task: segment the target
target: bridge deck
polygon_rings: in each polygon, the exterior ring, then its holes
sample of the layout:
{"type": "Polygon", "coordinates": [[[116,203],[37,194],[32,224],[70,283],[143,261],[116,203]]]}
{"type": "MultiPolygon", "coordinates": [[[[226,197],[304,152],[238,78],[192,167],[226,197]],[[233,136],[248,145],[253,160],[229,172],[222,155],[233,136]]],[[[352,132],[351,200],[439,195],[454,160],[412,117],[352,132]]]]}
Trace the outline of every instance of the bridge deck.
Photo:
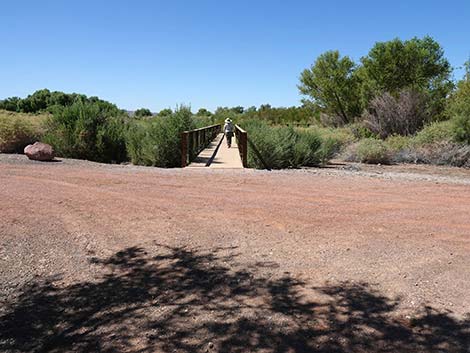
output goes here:
{"type": "Polygon", "coordinates": [[[235,137],[232,138],[232,147],[228,149],[223,133],[220,133],[209,145],[206,149],[204,149],[188,167],[193,168],[198,167],[221,168],[227,168],[234,169],[243,168],[243,166],[240,157],[238,148],[235,137]]]}

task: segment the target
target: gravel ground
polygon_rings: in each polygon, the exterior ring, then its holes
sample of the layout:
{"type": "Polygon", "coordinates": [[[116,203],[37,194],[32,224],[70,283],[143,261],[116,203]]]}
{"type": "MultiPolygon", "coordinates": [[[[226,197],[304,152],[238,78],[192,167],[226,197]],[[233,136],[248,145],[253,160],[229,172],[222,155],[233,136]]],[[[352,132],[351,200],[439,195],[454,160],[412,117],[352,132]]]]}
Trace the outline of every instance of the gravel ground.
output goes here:
{"type": "Polygon", "coordinates": [[[467,169],[421,166],[372,166],[337,164],[327,168],[268,172],[248,170],[164,169],[94,163],[67,159],[51,163],[32,162],[19,155],[0,155],[0,352],[95,352],[470,352],[470,173],[467,169]]]}

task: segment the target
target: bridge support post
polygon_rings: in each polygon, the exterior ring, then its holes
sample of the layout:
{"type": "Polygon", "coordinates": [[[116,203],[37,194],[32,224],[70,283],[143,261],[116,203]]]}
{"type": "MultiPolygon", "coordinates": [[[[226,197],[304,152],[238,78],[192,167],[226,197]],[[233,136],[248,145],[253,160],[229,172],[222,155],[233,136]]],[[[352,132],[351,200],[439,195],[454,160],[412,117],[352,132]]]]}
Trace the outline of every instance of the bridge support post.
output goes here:
{"type": "Polygon", "coordinates": [[[183,168],[187,166],[188,150],[188,144],[189,136],[189,132],[186,131],[182,133],[181,138],[181,167],[183,168]]]}
{"type": "Polygon", "coordinates": [[[242,164],[244,168],[247,168],[248,166],[247,159],[248,155],[247,136],[247,132],[245,131],[240,134],[240,142],[242,146],[242,164]]]}

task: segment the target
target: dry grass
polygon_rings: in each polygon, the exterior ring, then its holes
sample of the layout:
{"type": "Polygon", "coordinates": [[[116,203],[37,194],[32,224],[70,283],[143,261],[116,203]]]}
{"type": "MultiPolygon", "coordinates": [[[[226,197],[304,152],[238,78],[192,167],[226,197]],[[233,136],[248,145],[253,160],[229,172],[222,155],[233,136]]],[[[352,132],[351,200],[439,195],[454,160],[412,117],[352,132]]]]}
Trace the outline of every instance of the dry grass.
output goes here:
{"type": "Polygon", "coordinates": [[[19,113],[2,110],[0,110],[0,152],[6,153],[21,152],[25,146],[40,139],[44,132],[44,123],[50,114],[45,113],[41,114],[35,114],[19,113]]]}

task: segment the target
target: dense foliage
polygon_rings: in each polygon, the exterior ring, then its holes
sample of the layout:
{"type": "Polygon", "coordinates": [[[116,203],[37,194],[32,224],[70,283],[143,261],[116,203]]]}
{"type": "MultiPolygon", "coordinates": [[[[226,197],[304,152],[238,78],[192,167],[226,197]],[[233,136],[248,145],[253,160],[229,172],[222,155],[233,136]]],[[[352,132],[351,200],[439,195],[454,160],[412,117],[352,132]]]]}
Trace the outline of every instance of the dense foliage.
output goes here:
{"type": "Polygon", "coordinates": [[[273,169],[296,168],[306,166],[317,166],[329,160],[336,147],[330,140],[322,138],[316,130],[296,129],[292,127],[273,127],[262,121],[258,120],[248,120],[243,123],[242,127],[249,132],[249,139],[261,156],[262,160],[255,152],[254,148],[249,146],[248,163],[250,167],[258,168],[262,169],[266,167],[273,169]]]}
{"type": "Polygon", "coordinates": [[[138,118],[147,117],[154,115],[152,113],[149,109],[145,108],[140,108],[142,109],[138,109],[134,112],[134,116],[138,118]]]}
{"type": "Polygon", "coordinates": [[[263,121],[273,125],[280,125],[303,126],[317,123],[318,119],[318,114],[309,107],[304,105],[300,107],[272,107],[268,104],[262,104],[258,108],[253,106],[245,109],[245,108],[239,106],[230,108],[226,107],[218,107],[212,116],[211,114],[212,121],[215,123],[220,123],[229,118],[234,121],[257,120],[263,121]]]}
{"type": "Polygon", "coordinates": [[[142,165],[164,167],[176,167],[181,165],[181,152],[180,150],[181,136],[182,131],[193,129],[195,126],[190,109],[186,107],[180,107],[170,115],[162,117],[158,116],[152,119],[144,121],[135,121],[131,122],[127,135],[127,150],[132,163],[142,165]]]}
{"type": "Polygon", "coordinates": [[[22,153],[24,148],[24,147],[37,141],[41,138],[44,132],[42,126],[43,122],[49,116],[45,115],[21,114],[5,111],[0,111],[0,153],[22,153]]]}
{"type": "Polygon", "coordinates": [[[46,126],[47,133],[44,137],[44,141],[52,145],[59,156],[103,162],[121,162],[127,159],[125,144],[126,116],[123,116],[114,105],[103,104],[99,101],[93,102],[78,100],[71,105],[63,107],[55,107],[52,117],[47,121],[46,126]]]}
{"type": "Polygon", "coordinates": [[[470,61],[466,63],[466,75],[464,79],[458,83],[457,88],[450,100],[448,108],[448,114],[453,121],[456,137],[458,141],[470,144],[470,61]]]}
{"type": "Polygon", "coordinates": [[[425,109],[432,120],[439,120],[443,118],[447,94],[451,92],[453,85],[450,79],[451,68],[440,45],[430,37],[425,37],[421,39],[415,38],[403,41],[399,39],[376,43],[366,56],[362,58],[360,64],[356,64],[347,56],[341,57],[338,51],[329,51],[319,56],[310,69],[305,70],[301,73],[299,89],[302,94],[308,97],[311,104],[325,114],[324,123],[336,126],[353,122],[359,120],[363,110],[369,108],[374,98],[388,94],[396,98],[404,91],[410,91],[425,97],[426,101],[425,109]]]}
{"type": "Polygon", "coordinates": [[[439,44],[429,36],[420,39],[415,37],[409,40],[403,41],[397,38],[387,42],[379,42],[374,45],[366,56],[361,59],[364,71],[368,79],[373,82],[375,89],[379,91],[398,92],[405,88],[421,89],[432,90],[448,83],[451,70],[450,64],[444,56],[443,50],[439,44]]]}
{"type": "Polygon", "coordinates": [[[81,102],[85,103],[98,104],[103,109],[110,110],[117,109],[115,105],[106,101],[102,100],[97,97],[87,97],[86,95],[73,93],[69,94],[63,92],[55,91],[52,92],[47,89],[43,89],[37,91],[23,99],[16,97],[11,97],[0,101],[0,109],[11,111],[27,113],[37,113],[46,111],[51,112],[60,107],[65,107],[70,106],[76,102],[81,102]]]}
{"type": "Polygon", "coordinates": [[[390,161],[390,157],[389,150],[387,146],[383,141],[371,138],[361,140],[357,145],[356,148],[357,157],[359,161],[364,163],[379,164],[388,164],[390,161]]]}
{"type": "Polygon", "coordinates": [[[299,89],[302,94],[310,96],[313,100],[314,104],[322,111],[333,118],[331,124],[338,126],[353,122],[361,113],[362,109],[359,98],[360,90],[360,82],[355,72],[356,66],[352,60],[346,56],[341,58],[338,51],[328,51],[318,57],[313,66],[309,69],[304,70],[301,74],[299,89]]]}

